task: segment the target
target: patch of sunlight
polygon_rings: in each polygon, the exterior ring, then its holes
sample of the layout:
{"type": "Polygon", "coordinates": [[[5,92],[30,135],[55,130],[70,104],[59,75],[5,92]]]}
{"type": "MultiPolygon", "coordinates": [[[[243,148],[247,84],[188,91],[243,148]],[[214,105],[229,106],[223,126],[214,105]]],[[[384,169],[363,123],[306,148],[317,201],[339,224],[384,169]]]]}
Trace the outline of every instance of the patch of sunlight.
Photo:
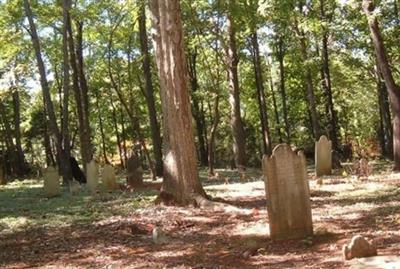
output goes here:
{"type": "Polygon", "coordinates": [[[218,194],[218,196],[225,197],[235,197],[248,196],[251,192],[252,196],[265,195],[264,184],[263,182],[259,181],[258,182],[254,182],[236,183],[225,185],[213,185],[207,186],[205,187],[206,191],[218,194]]]}
{"type": "Polygon", "coordinates": [[[9,233],[21,230],[31,225],[32,223],[32,221],[26,217],[22,216],[18,217],[10,217],[2,218],[0,221],[0,232],[3,233],[9,233]]]}
{"type": "Polygon", "coordinates": [[[348,198],[352,197],[365,198],[377,197],[392,194],[396,189],[394,186],[378,184],[379,183],[370,182],[372,183],[367,183],[354,186],[352,190],[339,192],[335,195],[338,198],[348,198]]]}
{"type": "Polygon", "coordinates": [[[234,226],[229,233],[230,235],[235,236],[264,236],[269,233],[269,229],[268,224],[264,221],[256,221],[258,222],[244,223],[240,223],[234,226]]]}

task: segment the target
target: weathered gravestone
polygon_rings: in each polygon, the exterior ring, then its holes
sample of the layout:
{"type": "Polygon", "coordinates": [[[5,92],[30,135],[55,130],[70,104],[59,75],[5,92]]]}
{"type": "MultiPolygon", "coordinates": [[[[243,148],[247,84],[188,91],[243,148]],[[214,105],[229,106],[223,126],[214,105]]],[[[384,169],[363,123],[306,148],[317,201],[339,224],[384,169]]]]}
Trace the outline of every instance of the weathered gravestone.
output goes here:
{"type": "Polygon", "coordinates": [[[89,189],[92,193],[96,192],[98,188],[99,178],[99,172],[98,165],[93,159],[91,162],[87,164],[87,185],[89,189]]]}
{"type": "Polygon", "coordinates": [[[45,196],[49,198],[54,197],[60,195],[60,177],[58,171],[55,167],[49,166],[51,167],[46,168],[44,172],[44,190],[45,196]]]}
{"type": "Polygon", "coordinates": [[[269,219],[270,235],[271,239],[275,240],[303,238],[313,234],[313,230],[310,201],[310,193],[306,170],[306,160],[302,152],[295,153],[287,144],[279,144],[273,151],[272,156],[264,155],[263,162],[263,170],[267,199],[267,207],[269,219]]]}
{"type": "Polygon", "coordinates": [[[330,140],[328,140],[326,136],[322,135],[319,140],[315,144],[315,166],[316,176],[319,177],[325,175],[331,175],[332,171],[332,144],[330,140]]]}
{"type": "Polygon", "coordinates": [[[106,164],[103,169],[102,174],[102,181],[107,190],[111,191],[117,189],[116,177],[115,174],[114,167],[109,164],[106,164]]]}
{"type": "Polygon", "coordinates": [[[127,183],[129,186],[136,187],[143,185],[143,170],[141,164],[140,158],[136,155],[132,155],[128,160],[126,165],[127,167],[127,183]]]}

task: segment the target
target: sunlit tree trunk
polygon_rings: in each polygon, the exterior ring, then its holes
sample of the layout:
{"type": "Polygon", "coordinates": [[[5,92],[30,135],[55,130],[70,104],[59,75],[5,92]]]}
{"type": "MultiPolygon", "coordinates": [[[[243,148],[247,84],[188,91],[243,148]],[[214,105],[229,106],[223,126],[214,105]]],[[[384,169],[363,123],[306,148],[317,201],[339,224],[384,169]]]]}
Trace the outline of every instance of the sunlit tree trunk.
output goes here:
{"type": "Polygon", "coordinates": [[[155,30],[154,39],[158,71],[160,81],[163,118],[164,142],[164,179],[162,188],[162,192],[171,199],[181,204],[186,204],[193,203],[197,196],[205,197],[205,193],[199,179],[197,168],[197,162],[189,94],[188,87],[188,74],[185,57],[180,5],[178,0],[171,0],[167,1],[159,0],[150,0],[153,26],[155,30]]]}

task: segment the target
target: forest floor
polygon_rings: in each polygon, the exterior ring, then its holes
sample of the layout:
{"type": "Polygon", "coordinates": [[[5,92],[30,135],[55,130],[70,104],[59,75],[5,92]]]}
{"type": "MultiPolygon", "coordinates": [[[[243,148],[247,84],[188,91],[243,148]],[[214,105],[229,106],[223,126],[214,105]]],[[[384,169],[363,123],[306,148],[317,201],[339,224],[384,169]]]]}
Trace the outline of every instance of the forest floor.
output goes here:
{"type": "Polygon", "coordinates": [[[259,170],[249,170],[245,179],[240,180],[235,171],[219,170],[220,179],[207,179],[205,171],[201,171],[206,192],[213,197],[218,197],[241,209],[233,212],[205,210],[200,208],[166,207],[152,205],[158,191],[153,190],[134,192],[101,192],[93,196],[86,191],[72,197],[65,188],[61,197],[47,199],[42,195],[41,181],[32,179],[0,186],[0,268],[215,268],[349,268],[342,260],[341,247],[350,241],[353,235],[361,234],[377,243],[378,255],[398,255],[400,251],[400,174],[391,172],[388,164],[375,163],[374,172],[366,179],[358,179],[354,176],[340,175],[324,177],[322,185],[318,185],[310,169],[311,202],[315,236],[311,238],[274,242],[269,238],[268,220],[264,184],[259,170]],[[156,225],[166,235],[159,237],[161,242],[153,243],[152,230],[156,225]]]}

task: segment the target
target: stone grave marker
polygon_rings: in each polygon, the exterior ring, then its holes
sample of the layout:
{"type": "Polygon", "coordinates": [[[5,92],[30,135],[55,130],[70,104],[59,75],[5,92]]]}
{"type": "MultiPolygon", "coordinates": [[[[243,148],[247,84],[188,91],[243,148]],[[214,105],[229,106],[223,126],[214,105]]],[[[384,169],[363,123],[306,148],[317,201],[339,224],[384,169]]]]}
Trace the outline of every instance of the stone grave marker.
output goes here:
{"type": "Polygon", "coordinates": [[[106,164],[103,169],[102,174],[102,181],[107,190],[110,191],[117,189],[117,186],[115,173],[114,168],[112,165],[108,164],[106,164]]]}
{"type": "Polygon", "coordinates": [[[263,170],[267,201],[267,208],[269,220],[270,237],[274,240],[304,238],[313,234],[313,230],[310,199],[310,193],[306,169],[306,160],[304,154],[300,151],[297,153],[292,150],[289,145],[283,144],[279,144],[273,151],[272,156],[264,155],[263,162],[263,170]]]}
{"type": "Polygon", "coordinates": [[[44,172],[44,190],[45,196],[49,198],[54,197],[60,195],[60,177],[58,171],[55,167],[49,166],[51,167],[46,168],[44,172]]]}
{"type": "Polygon", "coordinates": [[[326,136],[322,135],[319,140],[315,144],[315,166],[316,176],[319,177],[325,175],[331,175],[332,171],[332,141],[328,140],[326,136]]]}
{"type": "Polygon", "coordinates": [[[140,158],[136,155],[132,155],[128,160],[127,163],[127,184],[132,187],[136,187],[144,185],[143,184],[143,170],[141,164],[140,158]]]}
{"type": "Polygon", "coordinates": [[[92,193],[94,193],[96,192],[98,188],[99,176],[99,171],[98,164],[93,160],[87,164],[87,185],[89,189],[92,193]]]}

